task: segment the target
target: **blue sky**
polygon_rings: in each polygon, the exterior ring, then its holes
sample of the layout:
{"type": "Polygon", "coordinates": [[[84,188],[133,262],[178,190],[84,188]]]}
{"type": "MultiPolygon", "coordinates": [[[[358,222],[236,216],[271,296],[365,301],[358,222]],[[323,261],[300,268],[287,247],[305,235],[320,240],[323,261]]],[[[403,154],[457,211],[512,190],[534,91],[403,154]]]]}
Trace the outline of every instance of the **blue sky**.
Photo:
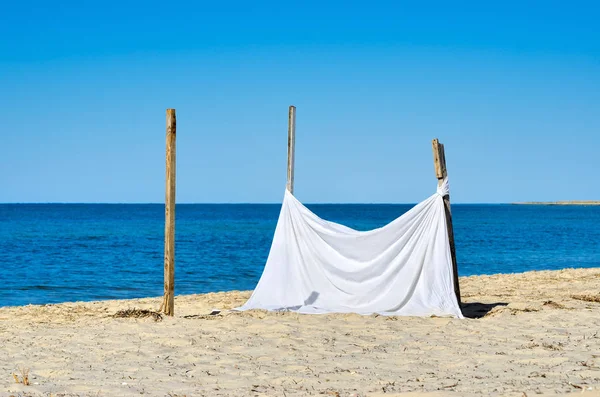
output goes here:
{"type": "Polygon", "coordinates": [[[296,194],[303,202],[418,202],[435,191],[430,139],[438,137],[445,145],[453,202],[506,202],[532,200],[600,199],[600,28],[600,5],[594,2],[511,1],[499,2],[315,2],[160,2],[23,1],[3,3],[0,18],[0,202],[163,202],[164,193],[165,108],[177,108],[177,202],[281,202],[286,175],[287,106],[297,105],[296,194]]]}

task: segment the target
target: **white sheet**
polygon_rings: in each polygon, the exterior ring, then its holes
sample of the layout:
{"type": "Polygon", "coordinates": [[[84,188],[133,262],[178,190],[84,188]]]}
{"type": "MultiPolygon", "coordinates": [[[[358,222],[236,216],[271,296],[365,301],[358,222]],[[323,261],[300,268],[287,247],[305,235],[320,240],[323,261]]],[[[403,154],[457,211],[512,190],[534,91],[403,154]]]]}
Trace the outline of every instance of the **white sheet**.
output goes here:
{"type": "Polygon", "coordinates": [[[258,284],[248,301],[237,310],[259,309],[296,311],[302,313],[352,312],[362,314],[371,314],[417,316],[449,316],[463,318],[454,293],[452,263],[445,218],[443,195],[448,194],[448,183],[446,179],[436,193],[384,227],[363,232],[321,219],[299,202],[290,192],[286,191],[268,259],[258,284]]]}

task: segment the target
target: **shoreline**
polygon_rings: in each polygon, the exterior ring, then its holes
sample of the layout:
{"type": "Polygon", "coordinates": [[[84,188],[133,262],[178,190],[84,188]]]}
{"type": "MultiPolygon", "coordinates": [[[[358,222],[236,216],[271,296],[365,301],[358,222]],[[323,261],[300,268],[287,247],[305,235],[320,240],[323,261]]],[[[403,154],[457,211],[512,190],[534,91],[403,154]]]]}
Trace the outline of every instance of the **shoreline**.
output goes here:
{"type": "MultiPolygon", "coordinates": [[[[0,311],[4,309],[10,309],[32,307],[45,307],[61,305],[90,304],[96,304],[109,303],[146,301],[153,300],[159,301],[164,298],[162,294],[157,296],[150,296],[134,298],[114,299],[110,298],[97,300],[89,300],[67,301],[52,303],[32,303],[21,305],[0,306],[0,311]]],[[[575,268],[571,267],[553,270],[529,270],[521,272],[505,273],[480,274],[465,276],[459,276],[459,283],[465,280],[476,277],[516,276],[521,275],[525,275],[532,273],[556,272],[586,269],[597,269],[600,273],[600,266],[598,267],[579,267],[575,268]]],[[[238,294],[249,297],[253,290],[224,290],[222,291],[215,291],[191,294],[176,294],[175,297],[181,299],[209,296],[215,294],[238,294]]]]}
{"type": "Polygon", "coordinates": [[[259,311],[231,312],[226,310],[244,304],[251,290],[175,296],[175,317],[114,318],[116,311],[130,309],[157,310],[162,297],[6,307],[0,308],[0,343],[5,354],[0,357],[0,390],[9,393],[31,395],[127,395],[288,396],[322,395],[329,396],[392,396],[408,392],[462,396],[477,394],[517,396],[530,395],[561,395],[576,391],[591,396],[600,394],[600,267],[460,277],[465,319],[369,316],[350,314],[308,315],[259,311]],[[28,387],[14,382],[11,373],[19,375],[18,368],[30,370],[28,387]],[[220,314],[210,315],[213,309],[223,310],[220,314]]]}

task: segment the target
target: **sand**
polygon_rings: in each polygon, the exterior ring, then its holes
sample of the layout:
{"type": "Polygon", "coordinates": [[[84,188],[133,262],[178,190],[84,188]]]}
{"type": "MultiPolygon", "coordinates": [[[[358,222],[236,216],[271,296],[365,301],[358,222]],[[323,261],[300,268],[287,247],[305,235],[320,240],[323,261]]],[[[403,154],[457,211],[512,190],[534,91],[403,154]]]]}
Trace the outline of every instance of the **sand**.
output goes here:
{"type": "Polygon", "coordinates": [[[112,318],[116,311],[129,308],[158,309],[159,298],[0,308],[0,395],[24,396],[127,396],[131,395],[172,396],[386,396],[401,395],[438,396],[503,395],[512,396],[563,395],[571,392],[593,396],[600,396],[600,268],[534,272],[511,275],[477,276],[460,279],[466,315],[476,317],[463,320],[444,318],[420,318],[348,315],[299,315],[294,313],[228,312],[208,316],[213,308],[225,309],[241,305],[250,292],[234,292],[176,297],[176,317],[156,321],[151,318],[112,318]],[[29,386],[15,383],[12,373],[21,378],[18,368],[29,368],[29,386]]]}

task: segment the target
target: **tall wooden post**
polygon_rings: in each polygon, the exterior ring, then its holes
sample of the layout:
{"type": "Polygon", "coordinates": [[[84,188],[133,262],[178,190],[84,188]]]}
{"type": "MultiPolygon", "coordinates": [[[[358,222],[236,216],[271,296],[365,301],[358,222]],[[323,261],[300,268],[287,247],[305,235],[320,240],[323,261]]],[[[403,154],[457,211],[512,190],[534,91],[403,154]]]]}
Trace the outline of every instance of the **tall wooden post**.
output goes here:
{"type": "Polygon", "coordinates": [[[286,186],[288,191],[293,194],[294,190],[294,168],[295,146],[295,134],[296,114],[296,110],[295,106],[289,106],[288,125],[288,151],[287,174],[287,184],[286,186]]]}
{"type": "Polygon", "coordinates": [[[162,305],[162,309],[165,314],[170,316],[174,316],[174,276],[175,254],[175,211],[176,189],[176,116],[175,109],[167,109],[166,114],[166,186],[165,209],[165,237],[164,260],[164,297],[162,305]]]}
{"type": "MultiPolygon", "coordinates": [[[[456,253],[453,228],[449,194],[443,197],[444,202],[446,222],[452,261],[453,269],[454,288],[457,299],[459,305],[461,305],[461,300],[456,257],[456,253]]],[[[442,184],[444,179],[447,177],[447,172],[444,145],[439,143],[438,139],[434,139],[432,142],[435,172],[438,180],[438,187],[442,184]]]]}

